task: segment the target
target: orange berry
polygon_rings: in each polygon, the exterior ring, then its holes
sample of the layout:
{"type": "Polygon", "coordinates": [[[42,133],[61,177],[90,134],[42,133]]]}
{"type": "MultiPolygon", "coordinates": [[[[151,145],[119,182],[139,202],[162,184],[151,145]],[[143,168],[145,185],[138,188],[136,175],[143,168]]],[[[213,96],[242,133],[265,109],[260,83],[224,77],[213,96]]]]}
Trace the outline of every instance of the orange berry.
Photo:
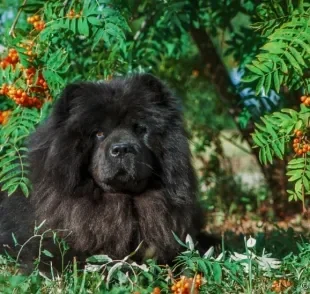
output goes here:
{"type": "Polygon", "coordinates": [[[299,149],[297,153],[298,155],[302,155],[303,154],[303,150],[301,149],[299,149]]]}
{"type": "Polygon", "coordinates": [[[15,95],[16,93],[16,91],[13,87],[13,89],[9,91],[10,96],[11,95],[15,95]]]}
{"type": "Polygon", "coordinates": [[[301,96],[300,100],[302,101],[300,102],[304,102],[307,98],[307,96],[301,96]]]}
{"type": "Polygon", "coordinates": [[[9,57],[6,57],[6,61],[7,63],[11,63],[12,61],[11,57],[7,56],[9,57]]]}
{"type": "Polygon", "coordinates": [[[12,59],[12,63],[16,63],[18,60],[18,56],[14,56],[10,59],[12,59]]]}
{"type": "Polygon", "coordinates": [[[40,16],[38,15],[36,15],[32,18],[35,18],[33,19],[37,21],[40,20],[40,16]]]}
{"type": "Polygon", "coordinates": [[[299,137],[303,136],[302,135],[302,131],[298,130],[296,132],[296,136],[299,137]]]}

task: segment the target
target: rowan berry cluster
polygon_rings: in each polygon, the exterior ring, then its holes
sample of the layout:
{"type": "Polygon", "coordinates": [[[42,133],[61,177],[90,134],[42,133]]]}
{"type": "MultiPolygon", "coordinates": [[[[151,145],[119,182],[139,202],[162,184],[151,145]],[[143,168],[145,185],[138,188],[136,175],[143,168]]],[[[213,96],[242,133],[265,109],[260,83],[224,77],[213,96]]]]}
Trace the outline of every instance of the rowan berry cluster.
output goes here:
{"type": "Polygon", "coordinates": [[[11,110],[8,110],[4,111],[0,111],[0,124],[5,125],[7,122],[10,115],[12,111],[11,110]]]}
{"type": "Polygon", "coordinates": [[[43,92],[43,91],[48,89],[48,86],[41,72],[39,72],[38,77],[36,81],[34,81],[34,77],[36,73],[36,69],[32,67],[33,68],[29,68],[25,71],[26,75],[26,80],[27,84],[30,88],[32,92],[43,92]]]}
{"type": "Polygon", "coordinates": [[[80,13],[76,13],[75,11],[71,9],[67,14],[66,16],[70,19],[76,18],[80,18],[82,15],[82,10],[80,13]]]}
{"type": "Polygon", "coordinates": [[[14,67],[19,61],[19,59],[17,51],[15,49],[11,49],[8,51],[8,55],[1,60],[0,62],[0,66],[3,70],[4,69],[8,66],[11,65],[14,67]]]}
{"type": "Polygon", "coordinates": [[[27,22],[33,25],[35,29],[36,30],[38,31],[42,31],[45,27],[45,23],[41,18],[39,15],[34,15],[32,16],[31,16],[27,18],[27,22]]]}
{"type": "Polygon", "coordinates": [[[42,104],[42,101],[38,98],[29,96],[24,90],[16,88],[15,86],[11,85],[3,84],[0,90],[0,94],[8,96],[10,98],[16,102],[14,103],[21,105],[25,107],[32,107],[41,108],[42,104]]]}
{"type": "Polygon", "coordinates": [[[292,286],[294,284],[291,281],[283,279],[279,279],[281,280],[277,280],[273,281],[271,290],[277,293],[283,292],[284,291],[288,288],[292,286]]]}
{"type": "Polygon", "coordinates": [[[161,293],[161,289],[159,287],[155,287],[151,293],[152,294],[160,294],[161,293]]]}
{"type": "Polygon", "coordinates": [[[193,278],[189,278],[185,276],[181,276],[181,278],[175,282],[171,288],[173,294],[186,294],[193,293],[197,294],[199,293],[199,289],[202,283],[202,279],[201,275],[197,274],[193,280],[193,278]],[[192,286],[194,291],[190,291],[192,290],[192,286]]]}
{"type": "Polygon", "coordinates": [[[302,103],[303,104],[307,106],[310,106],[310,96],[304,96],[306,95],[302,96],[301,97],[300,99],[302,103]]]}
{"type": "Polygon", "coordinates": [[[295,153],[299,155],[306,154],[304,153],[310,152],[310,144],[307,144],[306,137],[301,130],[296,130],[294,131],[295,137],[293,141],[293,148],[295,153]]]}

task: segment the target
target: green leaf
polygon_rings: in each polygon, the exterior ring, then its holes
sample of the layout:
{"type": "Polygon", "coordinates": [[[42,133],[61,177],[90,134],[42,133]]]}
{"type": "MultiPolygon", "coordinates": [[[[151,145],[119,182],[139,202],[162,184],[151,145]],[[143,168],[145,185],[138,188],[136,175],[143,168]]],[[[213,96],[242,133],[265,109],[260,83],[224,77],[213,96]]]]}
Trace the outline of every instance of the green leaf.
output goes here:
{"type": "MultiPolygon", "coordinates": [[[[20,164],[18,163],[14,163],[3,167],[2,171],[0,173],[0,178],[4,176],[4,175],[12,170],[13,170],[20,167],[20,164]]],[[[18,160],[18,158],[16,155],[15,160],[18,160]]]]}
{"type": "Polygon", "coordinates": [[[295,38],[294,41],[295,43],[299,44],[302,48],[304,50],[310,55],[310,46],[302,40],[298,38],[295,38]]]}
{"type": "Polygon", "coordinates": [[[22,182],[20,182],[19,186],[25,196],[28,197],[29,195],[29,190],[26,184],[22,182]]]}
{"type": "Polygon", "coordinates": [[[9,179],[11,180],[6,182],[1,186],[1,191],[6,191],[12,186],[16,186],[16,188],[17,188],[20,181],[20,178],[11,178],[13,179],[9,179]]]}
{"type": "Polygon", "coordinates": [[[248,65],[245,66],[252,72],[260,76],[262,76],[264,74],[262,70],[253,65],[248,64],[248,65]]]}
{"type": "Polygon", "coordinates": [[[18,177],[16,176],[20,177],[21,173],[21,171],[19,170],[14,170],[1,177],[0,179],[0,183],[4,183],[4,182],[12,179],[18,177]]]}
{"type": "MultiPolygon", "coordinates": [[[[4,167],[4,166],[9,164],[11,162],[15,160],[18,160],[18,158],[19,157],[15,156],[15,152],[10,154],[9,155],[9,156],[5,158],[4,156],[2,157],[0,157],[0,169],[4,167]]],[[[0,175],[1,175],[3,171],[1,171],[0,175]]],[[[7,152],[6,154],[8,154],[7,152]]]]}
{"type": "Polygon", "coordinates": [[[272,154],[269,146],[267,145],[265,149],[266,149],[266,156],[268,161],[272,164],[273,160],[272,158],[272,154]]]}
{"type": "Polygon", "coordinates": [[[300,178],[295,184],[295,191],[298,195],[298,192],[301,192],[302,190],[302,179],[300,178]]]}
{"type": "Polygon", "coordinates": [[[305,176],[303,176],[302,180],[306,191],[308,192],[310,189],[309,181],[307,177],[305,176]]]}
{"type": "Polygon", "coordinates": [[[10,196],[17,190],[18,186],[19,185],[14,184],[10,186],[7,191],[8,195],[9,196],[10,196]]]}
{"type": "Polygon", "coordinates": [[[252,63],[252,64],[258,68],[262,71],[266,73],[269,73],[271,71],[272,67],[272,63],[268,60],[264,62],[261,62],[257,60],[253,60],[252,63]]]}
{"type": "Polygon", "coordinates": [[[304,65],[305,65],[305,63],[302,56],[301,55],[294,47],[289,47],[289,49],[294,57],[297,61],[299,64],[304,65]]]}
{"type": "Polygon", "coordinates": [[[74,18],[72,19],[71,19],[69,23],[70,23],[70,29],[74,32],[72,33],[76,34],[77,23],[77,19],[75,18],[74,18]]]}
{"type": "Polygon", "coordinates": [[[283,155],[282,154],[281,149],[278,144],[281,144],[280,141],[274,141],[271,143],[273,150],[277,156],[281,159],[283,159],[283,155]]]}
{"type": "Polygon", "coordinates": [[[259,124],[258,123],[254,123],[256,128],[262,131],[263,132],[267,132],[267,128],[266,127],[259,124]]]}
{"type": "Polygon", "coordinates": [[[220,284],[222,280],[222,271],[221,267],[218,263],[214,263],[213,266],[213,271],[214,279],[216,283],[220,284]]]}
{"type": "Polygon", "coordinates": [[[86,261],[90,263],[94,263],[105,264],[110,262],[113,260],[107,255],[94,255],[92,256],[87,258],[86,261]]]}
{"type": "Polygon", "coordinates": [[[284,154],[285,150],[285,147],[286,139],[283,135],[280,140],[281,140],[281,144],[279,144],[280,149],[282,154],[284,154]]]}
{"type": "Polygon", "coordinates": [[[293,200],[294,200],[295,196],[294,198],[294,195],[290,195],[288,199],[289,203],[290,202],[293,200]]]}
{"type": "Polygon", "coordinates": [[[261,163],[266,164],[267,162],[266,152],[264,148],[262,148],[261,150],[260,148],[259,155],[259,159],[261,163]]]}
{"type": "Polygon", "coordinates": [[[101,20],[96,17],[92,16],[91,16],[87,18],[88,22],[93,25],[100,27],[102,27],[102,23],[101,20]]]}
{"type": "Polygon", "coordinates": [[[45,249],[41,252],[46,256],[52,258],[55,256],[49,251],[45,249]]]}
{"type": "Polygon", "coordinates": [[[271,81],[271,74],[267,74],[265,78],[264,88],[265,90],[265,94],[268,95],[270,89],[271,81]]]}
{"type": "Polygon", "coordinates": [[[243,77],[242,77],[241,81],[247,83],[251,82],[258,79],[259,78],[261,77],[258,75],[247,75],[243,77]]]}
{"type": "Polygon", "coordinates": [[[298,63],[295,59],[288,51],[284,51],[284,55],[285,55],[289,62],[296,70],[300,75],[302,74],[302,70],[298,63]]]}
{"type": "Polygon", "coordinates": [[[304,159],[302,158],[297,158],[290,160],[288,163],[288,165],[296,165],[302,163],[304,163],[304,159]]]}
{"type": "Polygon", "coordinates": [[[304,168],[305,166],[305,164],[304,163],[300,163],[298,164],[290,165],[289,164],[288,169],[292,170],[301,169],[299,168],[304,168]]]}
{"type": "Polygon", "coordinates": [[[78,30],[80,34],[87,36],[89,36],[89,28],[88,23],[86,19],[87,18],[82,17],[78,19],[78,30]]]}
{"type": "Polygon", "coordinates": [[[279,73],[276,69],[274,72],[273,80],[275,89],[275,90],[278,94],[280,90],[280,88],[279,73]]]}
{"type": "Polygon", "coordinates": [[[288,74],[288,69],[286,64],[284,60],[282,59],[278,60],[280,61],[280,69],[284,74],[288,74]]]}
{"type": "Polygon", "coordinates": [[[202,259],[198,259],[197,263],[198,263],[199,270],[206,276],[208,276],[209,272],[207,267],[205,263],[202,259]]]}
{"type": "Polygon", "coordinates": [[[276,54],[281,54],[285,51],[282,48],[286,47],[285,46],[285,44],[278,42],[271,42],[267,43],[261,48],[269,52],[276,54]]]}
{"type": "Polygon", "coordinates": [[[303,173],[303,171],[301,170],[296,170],[294,175],[289,178],[288,181],[291,182],[295,181],[301,178],[303,173]]]}
{"type": "Polygon", "coordinates": [[[263,89],[264,82],[265,78],[263,75],[259,81],[258,81],[255,92],[257,96],[258,94],[259,96],[259,94],[263,89]]]}
{"type": "Polygon", "coordinates": [[[118,262],[116,263],[112,266],[108,272],[107,279],[107,286],[108,286],[110,282],[112,277],[116,270],[121,269],[119,268],[123,267],[123,262],[118,262]]]}
{"type": "Polygon", "coordinates": [[[263,141],[263,137],[260,134],[256,132],[256,133],[252,135],[253,140],[256,145],[260,147],[262,147],[266,144],[265,141],[264,139],[263,141]]]}

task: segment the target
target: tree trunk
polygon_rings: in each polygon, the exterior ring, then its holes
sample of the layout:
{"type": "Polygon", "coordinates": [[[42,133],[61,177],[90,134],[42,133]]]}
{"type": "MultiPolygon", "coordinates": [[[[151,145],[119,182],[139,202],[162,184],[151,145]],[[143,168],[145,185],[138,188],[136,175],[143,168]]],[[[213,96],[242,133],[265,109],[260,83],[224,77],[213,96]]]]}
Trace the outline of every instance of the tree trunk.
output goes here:
{"type": "MultiPolygon", "coordinates": [[[[235,90],[235,88],[230,78],[229,74],[210,37],[204,29],[191,28],[190,33],[200,52],[204,68],[205,75],[211,80],[217,92],[219,97],[226,106],[229,113],[232,117],[238,127],[243,138],[250,146],[254,145],[251,134],[254,130],[254,125],[251,121],[246,128],[242,129],[238,121],[241,112],[243,108],[242,102],[242,98],[235,90]]],[[[288,210],[288,203],[286,191],[287,190],[286,169],[286,160],[275,159],[273,165],[264,165],[260,164],[258,154],[259,151],[256,147],[252,152],[261,168],[263,174],[272,194],[273,205],[273,209],[276,215],[280,217],[286,216],[291,212],[296,212],[296,207],[300,211],[301,204],[294,205],[290,204],[289,207],[291,211],[288,210]]]]}

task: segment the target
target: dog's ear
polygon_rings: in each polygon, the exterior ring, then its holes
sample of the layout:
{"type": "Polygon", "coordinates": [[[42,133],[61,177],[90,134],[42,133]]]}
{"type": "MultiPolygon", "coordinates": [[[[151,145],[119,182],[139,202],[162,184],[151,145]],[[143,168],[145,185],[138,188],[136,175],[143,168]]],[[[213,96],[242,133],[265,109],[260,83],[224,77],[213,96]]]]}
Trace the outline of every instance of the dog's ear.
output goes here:
{"type": "Polygon", "coordinates": [[[83,85],[82,83],[75,83],[67,85],[60,95],[60,96],[54,107],[53,113],[57,115],[53,116],[59,118],[60,122],[68,118],[73,102],[76,98],[81,96],[81,92],[83,85]]]}
{"type": "Polygon", "coordinates": [[[172,94],[166,85],[159,79],[151,74],[145,73],[146,74],[141,74],[134,76],[137,81],[139,86],[143,86],[148,90],[152,91],[154,94],[154,102],[166,104],[175,100],[172,94]]]}
{"type": "Polygon", "coordinates": [[[141,74],[137,76],[137,77],[141,83],[149,89],[155,92],[162,92],[165,87],[162,81],[157,78],[151,74],[145,73],[146,74],[141,74]]]}

